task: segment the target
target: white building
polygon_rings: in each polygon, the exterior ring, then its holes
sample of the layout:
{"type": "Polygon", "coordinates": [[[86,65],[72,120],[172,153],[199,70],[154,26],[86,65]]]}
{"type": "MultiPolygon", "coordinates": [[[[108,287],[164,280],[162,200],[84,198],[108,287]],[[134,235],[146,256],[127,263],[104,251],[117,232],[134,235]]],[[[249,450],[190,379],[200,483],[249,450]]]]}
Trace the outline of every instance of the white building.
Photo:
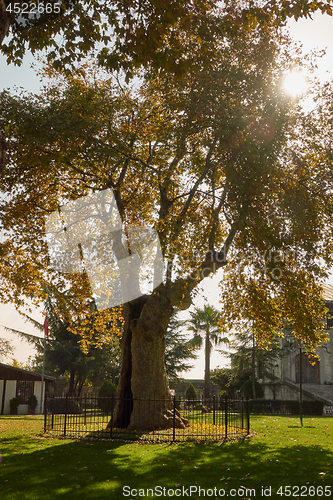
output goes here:
{"type": "Polygon", "coordinates": [[[259,380],[264,389],[264,395],[265,399],[271,399],[290,400],[299,398],[300,384],[300,375],[302,371],[302,385],[303,397],[306,399],[319,399],[330,405],[333,405],[333,293],[333,285],[324,285],[324,291],[323,298],[329,311],[327,320],[328,334],[329,341],[316,349],[316,353],[320,358],[309,361],[307,355],[301,352],[299,346],[290,342],[286,336],[282,341],[282,348],[279,357],[276,358],[276,362],[273,366],[275,380],[259,380]],[[302,356],[302,368],[300,371],[300,358],[302,356]]]}
{"type": "MultiPolygon", "coordinates": [[[[17,413],[19,415],[24,415],[28,413],[28,399],[33,393],[36,397],[38,402],[35,412],[36,414],[41,413],[40,403],[42,386],[42,375],[25,370],[0,363],[0,415],[6,415],[10,414],[10,400],[15,397],[19,397],[20,401],[17,413]]],[[[44,398],[49,383],[55,381],[54,377],[44,376],[44,398]]]]}

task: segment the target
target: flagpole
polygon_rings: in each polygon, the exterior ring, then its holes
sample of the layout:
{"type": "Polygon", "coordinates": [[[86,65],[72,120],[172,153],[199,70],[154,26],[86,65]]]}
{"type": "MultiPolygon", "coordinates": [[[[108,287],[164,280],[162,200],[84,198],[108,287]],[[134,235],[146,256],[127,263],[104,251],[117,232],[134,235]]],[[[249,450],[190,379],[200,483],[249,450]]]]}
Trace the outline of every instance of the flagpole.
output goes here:
{"type": "Polygon", "coordinates": [[[46,312],[46,315],[44,323],[44,335],[43,352],[43,356],[42,375],[41,391],[40,404],[40,414],[44,413],[43,409],[44,397],[44,381],[45,361],[45,356],[46,342],[46,338],[48,335],[48,315],[46,312]]]}

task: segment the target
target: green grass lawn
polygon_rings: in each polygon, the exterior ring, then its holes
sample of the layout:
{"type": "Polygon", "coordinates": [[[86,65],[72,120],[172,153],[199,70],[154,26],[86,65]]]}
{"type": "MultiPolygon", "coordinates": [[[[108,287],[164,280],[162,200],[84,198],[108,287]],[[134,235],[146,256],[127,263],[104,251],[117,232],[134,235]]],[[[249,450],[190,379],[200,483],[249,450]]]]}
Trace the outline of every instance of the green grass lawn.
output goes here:
{"type": "Polygon", "coordinates": [[[235,442],[199,444],[191,443],[165,444],[144,444],[120,442],[92,442],[45,438],[42,433],[43,421],[40,417],[12,417],[0,417],[0,453],[4,456],[0,465],[0,500],[100,499],[170,498],[173,491],[179,498],[224,498],[218,495],[218,490],[225,490],[225,497],[234,498],[262,498],[262,487],[272,487],[271,499],[286,498],[289,489],[280,490],[283,495],[278,494],[278,487],[291,486],[291,498],[330,498],[328,486],[333,490],[333,417],[305,417],[302,428],[297,417],[251,417],[251,427],[257,434],[250,439],[235,442]],[[145,490],[160,487],[155,496],[145,490]],[[163,487],[167,488],[163,498],[163,487]],[[255,489],[256,497],[250,489],[255,489]],[[297,486],[304,488],[297,491],[297,486]]]}

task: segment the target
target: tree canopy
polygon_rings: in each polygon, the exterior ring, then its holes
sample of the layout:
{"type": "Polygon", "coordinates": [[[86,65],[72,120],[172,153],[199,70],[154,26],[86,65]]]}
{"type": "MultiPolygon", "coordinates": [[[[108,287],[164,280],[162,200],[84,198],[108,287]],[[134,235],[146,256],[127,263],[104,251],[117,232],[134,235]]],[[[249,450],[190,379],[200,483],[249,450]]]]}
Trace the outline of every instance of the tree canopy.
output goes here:
{"type": "Polygon", "coordinates": [[[321,1],[306,0],[291,2],[270,0],[266,1],[231,1],[219,2],[212,0],[179,1],[161,0],[144,0],[139,2],[135,0],[111,0],[107,2],[80,0],[50,0],[48,9],[35,15],[16,11],[16,6],[21,3],[13,0],[0,0],[0,45],[8,33],[12,35],[2,46],[2,51],[7,57],[8,62],[20,64],[27,48],[34,53],[47,48],[48,58],[56,68],[70,67],[73,63],[80,61],[88,55],[94,55],[98,64],[110,70],[124,69],[130,77],[134,69],[143,65],[183,74],[196,65],[198,54],[189,56],[188,51],[192,44],[201,44],[200,58],[208,63],[214,53],[213,48],[216,38],[231,35],[237,37],[238,29],[264,28],[268,24],[282,24],[289,18],[307,17],[317,10],[332,16],[331,0],[321,1]]]}
{"type": "MultiPolygon", "coordinates": [[[[22,293],[39,296],[47,283],[61,290],[71,287],[73,326],[77,317],[83,318],[100,297],[92,296],[87,266],[76,274],[73,269],[62,272],[50,262],[45,232],[47,218],[61,207],[85,196],[110,190],[114,201],[99,203],[86,236],[101,233],[101,238],[91,238],[94,258],[107,259],[113,250],[119,256],[140,254],[132,229],[152,228],[158,234],[164,267],[162,282],[123,305],[124,331],[122,341],[123,359],[119,393],[128,397],[169,397],[164,360],[165,332],[174,307],[187,310],[199,281],[230,263],[225,274],[227,280],[223,299],[229,305],[224,319],[231,324],[237,320],[237,305],[246,310],[257,336],[269,341],[284,318],[294,323],[294,332],[311,346],[324,337],[321,321],[325,311],[321,297],[320,281],[331,263],[332,247],[331,145],[332,129],[331,112],[332,88],[329,84],[321,91],[313,81],[312,87],[317,107],[307,116],[297,101],[287,95],[283,87],[284,78],[290,70],[308,64],[275,23],[256,27],[238,26],[237,34],[214,39],[208,62],[198,56],[194,70],[180,75],[152,72],[129,86],[112,77],[102,77],[93,66],[83,65],[78,74],[54,73],[49,66],[47,72],[53,79],[40,95],[23,95],[19,99],[4,91],[0,97],[0,125],[6,137],[8,163],[2,178],[1,223],[6,233],[0,267],[3,284],[0,294],[19,301],[22,293]],[[116,202],[122,229],[109,235],[103,228],[116,202]],[[281,275],[275,276],[275,257],[281,257],[281,275]],[[261,258],[249,260],[249,252],[261,258]]],[[[90,320],[79,322],[83,342],[92,343],[89,321],[98,321],[103,314],[118,317],[120,310],[93,311],[90,320]]],[[[203,48],[199,40],[191,38],[185,55],[192,61],[203,48]]],[[[116,425],[129,425],[120,416],[132,415],[126,409],[117,409],[116,425]]],[[[132,273],[132,290],[140,290],[140,273],[132,273]]],[[[134,403],[132,425],[140,414],[134,403]]],[[[161,271],[156,260],[150,265],[156,273],[161,271]]],[[[172,419],[169,413],[163,413],[166,424],[172,419]]],[[[106,274],[106,285],[113,276],[106,274]]]]}
{"type": "MultiPolygon", "coordinates": [[[[298,332],[310,341],[317,339],[320,288],[315,283],[321,271],[318,256],[330,263],[331,208],[330,187],[330,140],[331,126],[328,117],[331,89],[328,85],[317,97],[317,110],[307,117],[284,91],[281,81],[294,64],[303,64],[298,56],[284,55],[291,45],[273,26],[269,30],[240,31],[238,37],[216,43],[215,57],[208,69],[204,66],[176,80],[171,76],[151,77],[136,89],[123,87],[112,78],[101,80],[89,68],[81,67],[81,76],[56,75],[56,80],[40,95],[17,98],[4,91],[1,95],[2,112],[0,118],[8,145],[8,167],[3,176],[2,191],[8,194],[1,211],[2,224],[9,234],[3,245],[4,257],[0,263],[4,284],[1,291],[15,299],[24,291],[32,296],[38,294],[42,280],[64,279],[50,268],[44,234],[44,219],[68,199],[76,198],[101,189],[112,187],[122,221],[126,225],[151,225],[158,233],[166,266],[165,280],[158,290],[166,293],[172,306],[187,308],[190,304],[190,294],[204,277],[226,265],[228,252],[231,246],[236,250],[228,276],[251,283],[254,290],[244,298],[240,293],[233,302],[237,307],[254,297],[262,315],[266,309],[260,297],[265,297],[267,309],[281,316],[282,306],[276,302],[277,288],[281,291],[288,315],[299,326],[298,332]],[[266,252],[283,258],[281,280],[259,268],[261,279],[255,281],[245,271],[249,265],[248,252],[266,252]],[[292,296],[304,297],[304,289],[313,302],[317,296],[316,310],[304,325],[299,317],[312,308],[310,301],[296,304],[292,296]]],[[[76,275],[76,286],[85,296],[89,286],[87,275],[76,275]]],[[[260,333],[272,334],[271,324],[275,316],[268,311],[260,333]]],[[[235,293],[241,289],[239,284],[230,288],[235,293]]]]}

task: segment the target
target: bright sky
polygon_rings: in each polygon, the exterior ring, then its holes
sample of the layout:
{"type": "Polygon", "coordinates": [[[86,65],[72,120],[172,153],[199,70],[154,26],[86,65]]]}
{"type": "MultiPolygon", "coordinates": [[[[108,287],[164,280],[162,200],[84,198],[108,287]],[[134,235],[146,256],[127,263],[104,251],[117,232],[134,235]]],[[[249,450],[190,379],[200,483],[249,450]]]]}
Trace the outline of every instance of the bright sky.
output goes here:
{"type": "MultiPolygon", "coordinates": [[[[313,16],[313,20],[307,19],[302,19],[296,22],[290,20],[289,25],[291,35],[302,43],[305,51],[309,51],[315,48],[326,49],[327,53],[318,63],[318,76],[323,82],[333,75],[333,18],[319,13],[313,16]]],[[[29,66],[36,61],[31,55],[27,55],[23,65],[19,67],[7,66],[4,57],[0,54],[0,89],[18,87],[22,87],[31,92],[38,92],[41,84],[34,70],[29,66]]],[[[15,310],[13,306],[0,304],[0,324],[13,328],[40,335],[29,323],[25,323],[23,319],[15,310]]],[[[195,305],[202,307],[204,303],[203,299],[206,295],[209,304],[218,307],[219,293],[216,279],[206,279],[201,286],[204,290],[195,300],[195,305]]],[[[14,357],[21,362],[26,362],[29,355],[33,355],[34,351],[24,342],[19,340],[17,336],[7,333],[0,325],[0,336],[12,340],[15,347],[14,357]]],[[[204,371],[204,354],[202,350],[199,358],[195,363],[195,368],[185,374],[186,378],[196,378],[203,379],[204,371]]],[[[213,351],[211,362],[212,369],[218,366],[226,366],[227,360],[218,353],[213,351]]],[[[37,321],[44,322],[40,311],[34,311],[32,315],[37,321]]],[[[189,316],[187,311],[181,315],[184,319],[189,316]]]]}

